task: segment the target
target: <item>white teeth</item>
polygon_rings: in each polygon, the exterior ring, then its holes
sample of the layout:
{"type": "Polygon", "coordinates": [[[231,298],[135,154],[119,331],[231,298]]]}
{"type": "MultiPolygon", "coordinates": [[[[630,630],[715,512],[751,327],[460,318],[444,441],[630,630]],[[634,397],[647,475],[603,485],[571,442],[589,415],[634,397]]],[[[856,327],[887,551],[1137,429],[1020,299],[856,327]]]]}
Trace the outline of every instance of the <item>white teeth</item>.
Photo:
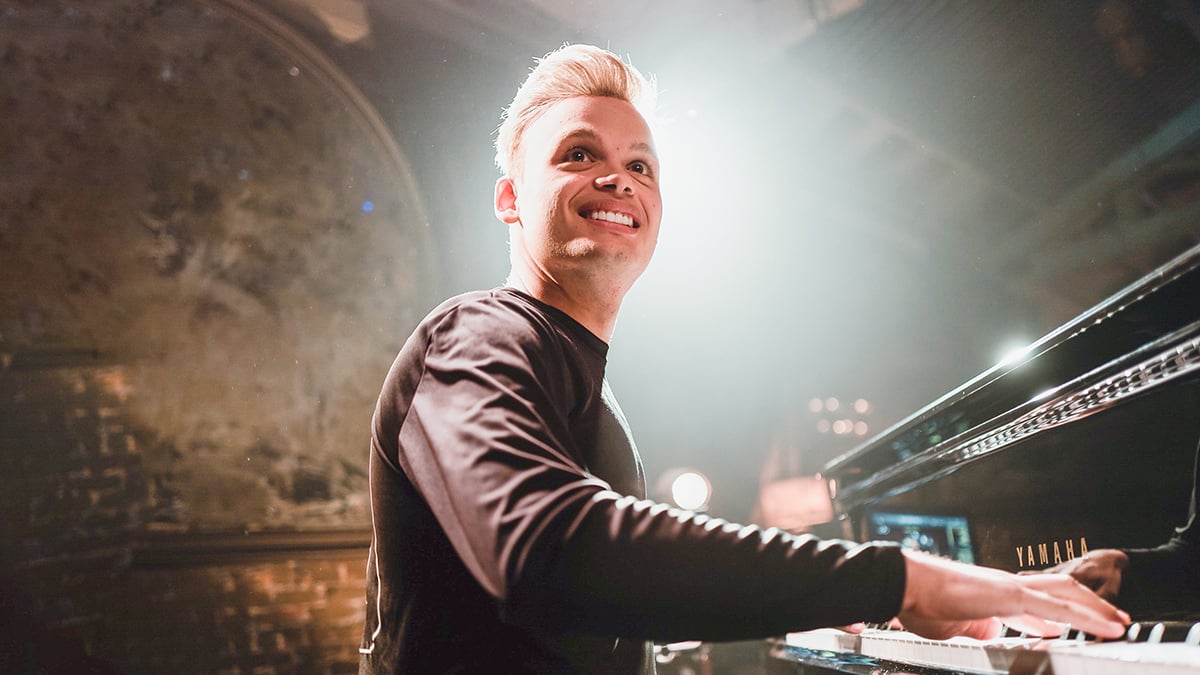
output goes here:
{"type": "Polygon", "coordinates": [[[615,223],[630,227],[634,225],[632,217],[624,214],[608,211],[592,211],[587,216],[592,219],[601,220],[615,223]]]}

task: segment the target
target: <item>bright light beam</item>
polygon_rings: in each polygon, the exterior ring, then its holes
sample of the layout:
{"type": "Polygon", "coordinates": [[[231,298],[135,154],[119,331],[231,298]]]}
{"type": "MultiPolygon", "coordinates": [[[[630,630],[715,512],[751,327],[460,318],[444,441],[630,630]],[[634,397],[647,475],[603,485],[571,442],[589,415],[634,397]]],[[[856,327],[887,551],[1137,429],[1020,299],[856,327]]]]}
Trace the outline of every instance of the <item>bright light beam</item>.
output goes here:
{"type": "Polygon", "coordinates": [[[672,499],[676,505],[683,509],[694,511],[703,509],[708,503],[711,496],[711,485],[709,481],[703,474],[693,471],[687,471],[678,475],[671,484],[671,491],[672,499]]]}
{"type": "Polygon", "coordinates": [[[1001,356],[997,364],[1000,366],[1012,365],[1024,361],[1033,348],[1033,344],[1018,343],[1020,344],[1011,344],[1001,351],[1001,356]]]}

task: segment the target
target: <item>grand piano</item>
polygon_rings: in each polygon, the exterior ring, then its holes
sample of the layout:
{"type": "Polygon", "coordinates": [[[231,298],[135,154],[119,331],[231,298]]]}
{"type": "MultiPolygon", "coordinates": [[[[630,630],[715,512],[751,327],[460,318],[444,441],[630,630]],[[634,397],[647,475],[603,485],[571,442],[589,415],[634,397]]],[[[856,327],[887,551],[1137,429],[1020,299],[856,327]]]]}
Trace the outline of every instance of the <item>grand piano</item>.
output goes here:
{"type": "MultiPolygon", "coordinates": [[[[1036,571],[1100,548],[1152,548],[1166,543],[1189,516],[1200,432],[1200,247],[1196,247],[1036,342],[1021,361],[988,370],[824,467],[836,513],[835,535],[859,541],[886,539],[957,559],[1012,571],[1036,571]]],[[[899,631],[871,629],[859,637],[831,630],[794,634],[771,644],[767,670],[782,673],[1119,673],[1159,675],[1200,672],[1200,603],[1194,591],[1167,588],[1120,600],[1137,622],[1126,640],[1103,642],[1073,631],[1051,641],[1012,634],[990,642],[961,639],[936,643],[899,631]]]]}

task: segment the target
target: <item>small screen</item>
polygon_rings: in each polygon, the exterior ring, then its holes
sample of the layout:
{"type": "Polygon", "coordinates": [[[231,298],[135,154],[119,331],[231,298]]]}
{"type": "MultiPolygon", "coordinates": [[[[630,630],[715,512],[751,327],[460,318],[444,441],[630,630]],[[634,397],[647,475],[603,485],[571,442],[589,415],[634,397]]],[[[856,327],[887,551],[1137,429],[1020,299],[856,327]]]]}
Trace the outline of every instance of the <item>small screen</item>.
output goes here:
{"type": "Polygon", "coordinates": [[[962,562],[975,563],[967,518],[960,516],[949,516],[876,512],[869,515],[869,539],[896,542],[906,548],[923,551],[962,562]]]}

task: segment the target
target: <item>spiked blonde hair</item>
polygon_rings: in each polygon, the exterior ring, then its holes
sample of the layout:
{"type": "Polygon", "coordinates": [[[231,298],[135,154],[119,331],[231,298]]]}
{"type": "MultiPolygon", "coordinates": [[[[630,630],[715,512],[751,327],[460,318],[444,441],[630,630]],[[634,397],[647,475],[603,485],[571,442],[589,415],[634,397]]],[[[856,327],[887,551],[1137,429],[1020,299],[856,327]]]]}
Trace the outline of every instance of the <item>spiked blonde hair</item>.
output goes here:
{"type": "Polygon", "coordinates": [[[588,45],[565,45],[540,59],[503,114],[496,140],[496,163],[503,174],[510,175],[520,164],[520,148],[524,132],[549,106],[566,99],[581,96],[605,96],[627,101],[646,117],[653,111],[656,99],[656,88],[653,81],[645,77],[635,68],[607,50],[588,45]]]}

